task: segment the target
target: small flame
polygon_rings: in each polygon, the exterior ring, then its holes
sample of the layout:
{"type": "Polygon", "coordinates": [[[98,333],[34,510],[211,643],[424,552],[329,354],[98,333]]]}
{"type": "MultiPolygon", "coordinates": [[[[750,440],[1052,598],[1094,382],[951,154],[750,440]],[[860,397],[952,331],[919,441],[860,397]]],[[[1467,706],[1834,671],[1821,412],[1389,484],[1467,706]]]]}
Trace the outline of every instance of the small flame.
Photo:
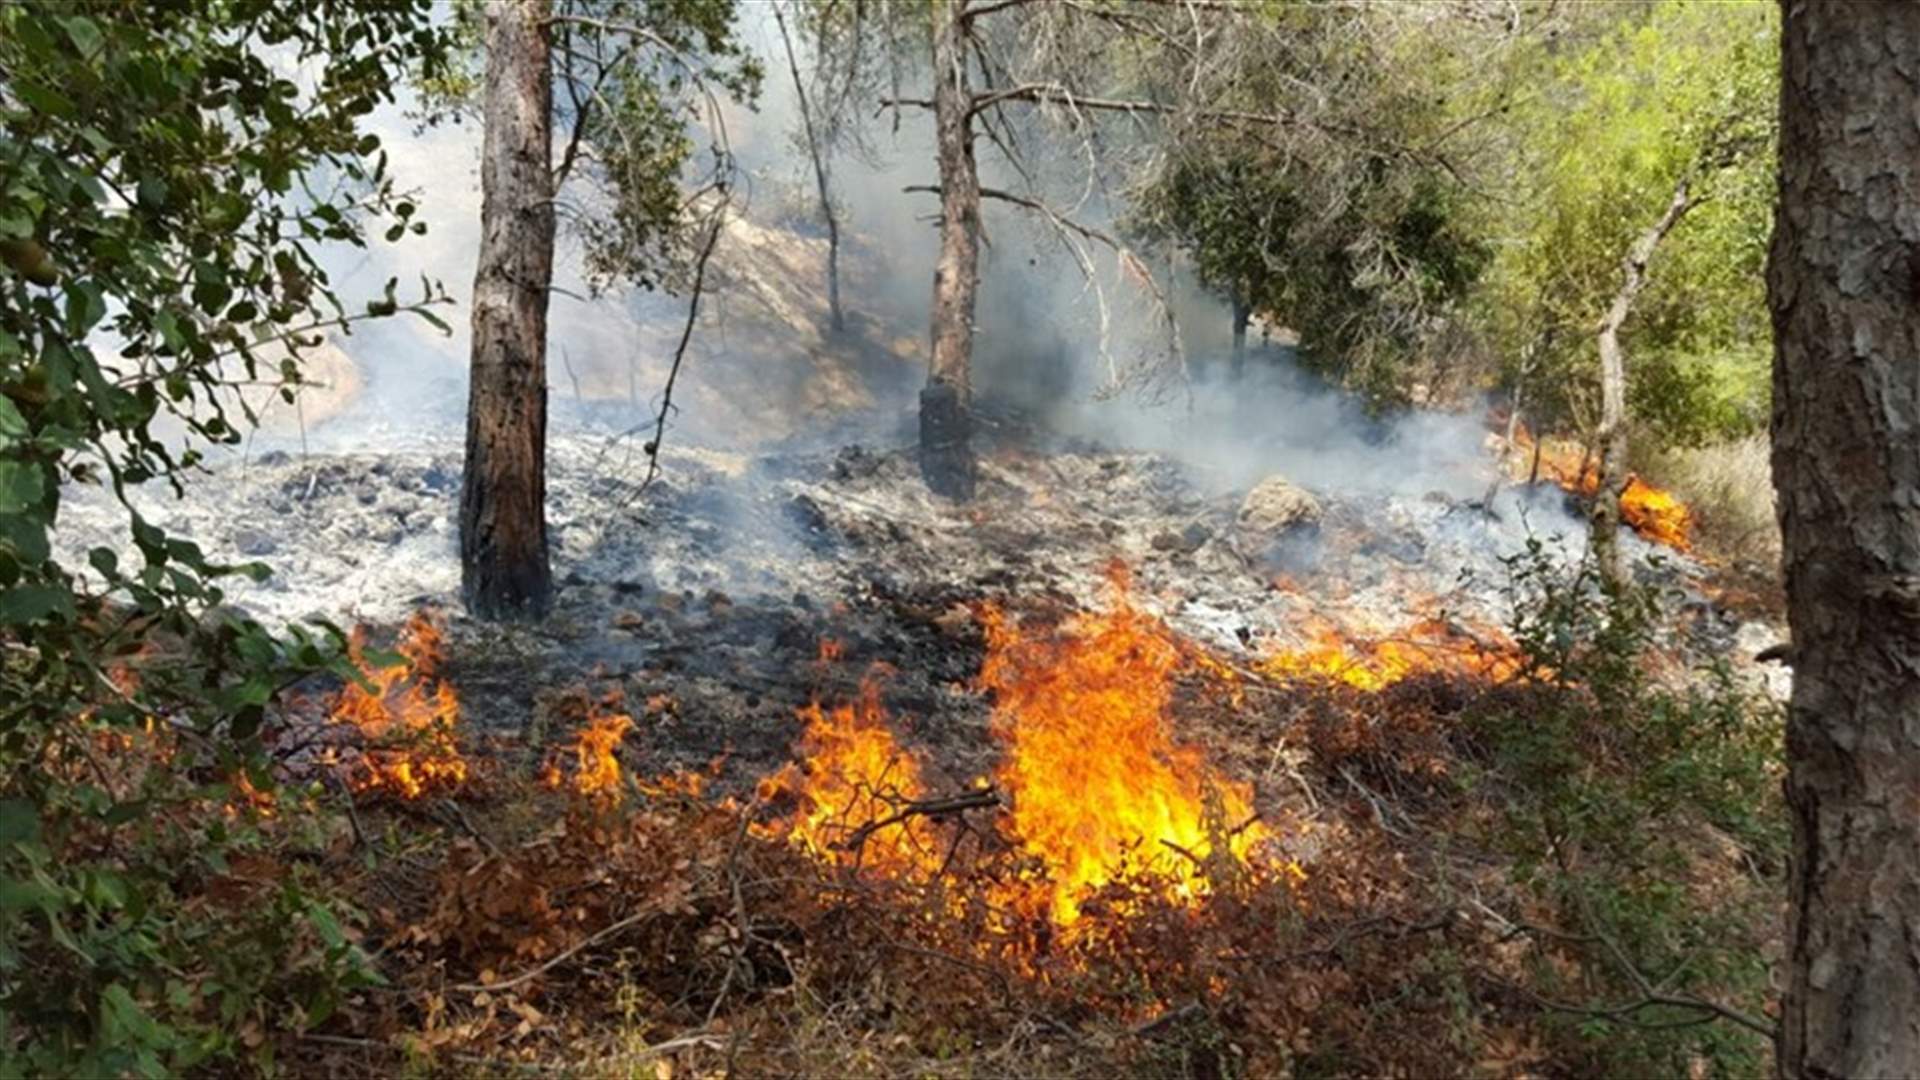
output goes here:
{"type": "MultiPolygon", "coordinates": [[[[907,818],[885,828],[862,829],[892,817],[900,805],[923,796],[925,789],[918,764],[894,739],[882,701],[879,670],[864,678],[856,703],[825,709],[817,699],[798,712],[807,725],[798,744],[803,763],[790,763],[760,782],[757,793],[763,802],[795,801],[795,809],[788,818],[760,827],[762,835],[785,836],[817,858],[842,865],[861,865],[883,873],[910,874],[936,866],[937,849],[924,818],[907,818]]],[[[823,641],[822,659],[840,654],[823,641]]]]}
{"type": "Polygon", "coordinates": [[[1369,693],[1382,690],[1414,675],[1436,673],[1467,676],[1494,682],[1509,681],[1521,672],[1525,663],[1502,634],[1490,630],[1469,634],[1445,620],[1432,617],[1413,624],[1392,637],[1371,641],[1349,639],[1331,624],[1318,625],[1309,634],[1309,643],[1302,648],[1281,650],[1268,656],[1256,667],[1263,676],[1285,681],[1324,681],[1341,683],[1369,693]]]}
{"type": "Polygon", "coordinates": [[[455,730],[460,710],[454,687],[437,676],[444,657],[440,624],[422,611],[407,621],[396,647],[402,663],[371,667],[364,654],[364,630],[356,630],[349,644],[349,655],[372,689],[350,681],[336,698],[330,714],[335,722],[354,725],[370,745],[361,757],[361,774],[352,781],[358,789],[390,792],[404,799],[417,799],[429,793],[459,788],[468,778],[469,766],[459,750],[455,730]]]}
{"type": "Polygon", "coordinates": [[[1243,861],[1269,831],[1251,818],[1252,788],[1217,776],[1197,747],[1173,743],[1166,732],[1172,678],[1183,652],[1169,627],[1131,605],[1127,571],[1117,564],[1110,572],[1113,599],[1108,611],[1076,617],[1052,635],[1029,635],[995,609],[984,612],[988,651],[978,682],[996,696],[991,730],[1007,751],[996,777],[1012,798],[1011,830],[1020,845],[1046,868],[1045,910],[1061,926],[1078,921],[1087,892],[1133,872],[1165,876],[1175,897],[1197,897],[1207,890],[1204,866],[1216,837],[1226,834],[1232,856],[1243,861]]]}
{"type": "MultiPolygon", "coordinates": [[[[617,804],[623,801],[622,772],[617,756],[618,747],[634,724],[632,718],[620,709],[623,699],[617,691],[600,702],[588,704],[585,723],[578,732],[574,749],[575,765],[572,789],[578,795],[597,802],[617,804]]],[[[564,777],[557,764],[549,763],[545,775],[547,785],[557,788],[565,785],[564,777]]]]}
{"type": "MultiPolygon", "coordinates": [[[[1650,484],[1637,476],[1630,476],[1620,498],[1622,520],[1644,537],[1683,552],[1691,551],[1692,512],[1674,493],[1650,484]]],[[[1531,473],[1533,455],[1537,453],[1540,473],[1568,491],[1590,498],[1598,495],[1600,484],[1598,460],[1588,451],[1565,442],[1536,439],[1524,424],[1515,424],[1513,446],[1522,453],[1517,466],[1531,473]]]]}

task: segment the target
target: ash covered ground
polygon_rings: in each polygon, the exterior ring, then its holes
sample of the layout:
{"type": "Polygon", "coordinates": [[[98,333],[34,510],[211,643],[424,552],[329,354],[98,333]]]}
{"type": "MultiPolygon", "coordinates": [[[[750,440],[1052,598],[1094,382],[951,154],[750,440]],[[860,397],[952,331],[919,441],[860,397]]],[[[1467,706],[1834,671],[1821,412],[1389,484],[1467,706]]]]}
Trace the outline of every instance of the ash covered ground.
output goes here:
{"type": "MultiPolygon", "coordinates": [[[[1471,634],[1506,624],[1505,558],[1536,539],[1563,559],[1578,557],[1581,527],[1558,488],[1507,486],[1487,505],[1491,457],[1451,463],[1456,475],[1422,491],[1431,462],[1352,483],[1220,476],[1162,453],[1118,452],[1088,440],[1006,426],[985,460],[979,501],[956,507],[927,493],[910,450],[849,447],[748,454],[669,447],[650,486],[638,440],[575,433],[554,438],[549,449],[549,519],[559,593],[553,618],[538,626],[492,627],[461,614],[457,549],[460,444],[450,437],[420,437],[405,449],[303,455],[276,451],[218,464],[179,498],[143,499],[148,519],[224,558],[267,563],[271,578],[233,587],[231,604],[272,625],[313,617],[389,631],[417,608],[439,608],[449,618],[450,677],[460,688],[466,725],[544,742],[543,703],[566,688],[623,689],[633,701],[665,695],[675,707],[651,715],[634,748],[658,766],[695,764],[726,753],[747,778],[785,757],[808,699],[847,700],[870,664],[886,664],[885,697],[905,741],[933,751],[937,786],[962,786],[991,752],[987,701],[971,687],[984,649],[974,605],[992,601],[1020,618],[1051,619],[1103,606],[1113,564],[1131,569],[1135,603],[1235,666],[1332,632],[1352,641],[1387,640],[1414,621],[1439,617],[1471,634]],[[822,638],[842,642],[846,663],[815,664],[822,638]]],[[[1778,630],[1719,609],[1701,590],[1705,569],[1671,550],[1628,538],[1640,574],[1678,590],[1671,648],[1691,660],[1722,653],[1741,659],[1778,639],[1778,630]]],[[[123,544],[123,512],[101,493],[78,490],[64,506],[58,540],[71,552],[123,544]]],[[[1780,693],[1783,672],[1745,665],[1780,693]]]]}

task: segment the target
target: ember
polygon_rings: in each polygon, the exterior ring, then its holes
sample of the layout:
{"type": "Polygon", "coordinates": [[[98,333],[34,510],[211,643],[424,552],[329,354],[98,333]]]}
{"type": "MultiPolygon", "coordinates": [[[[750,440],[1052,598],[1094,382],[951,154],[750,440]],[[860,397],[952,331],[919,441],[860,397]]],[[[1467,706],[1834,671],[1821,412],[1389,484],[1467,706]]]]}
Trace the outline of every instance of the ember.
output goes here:
{"type": "Polygon", "coordinates": [[[1086,892],[1133,872],[1164,875],[1174,896],[1191,899],[1207,892],[1204,868],[1217,838],[1226,837],[1233,857],[1243,861],[1269,830],[1252,819],[1252,789],[1216,775],[1197,747],[1172,743],[1166,729],[1172,677],[1183,653],[1171,629],[1130,603],[1128,573],[1117,566],[1110,571],[1111,605],[1105,612],[1078,616],[1052,635],[1029,635],[996,609],[984,613],[989,651],[978,682],[996,695],[992,732],[1007,750],[997,778],[1012,797],[1011,831],[1022,848],[1042,862],[1049,876],[1040,902],[1056,923],[1076,922],[1086,892]]]}
{"type": "Polygon", "coordinates": [[[454,687],[437,676],[442,658],[441,627],[426,613],[416,613],[406,624],[396,648],[401,662],[375,667],[366,659],[364,633],[357,630],[349,644],[349,654],[369,686],[350,681],[337,697],[330,714],[335,722],[354,726],[367,742],[354,783],[360,790],[386,791],[405,799],[417,799],[430,792],[457,788],[467,780],[470,768],[459,750],[455,732],[460,707],[454,687]]]}

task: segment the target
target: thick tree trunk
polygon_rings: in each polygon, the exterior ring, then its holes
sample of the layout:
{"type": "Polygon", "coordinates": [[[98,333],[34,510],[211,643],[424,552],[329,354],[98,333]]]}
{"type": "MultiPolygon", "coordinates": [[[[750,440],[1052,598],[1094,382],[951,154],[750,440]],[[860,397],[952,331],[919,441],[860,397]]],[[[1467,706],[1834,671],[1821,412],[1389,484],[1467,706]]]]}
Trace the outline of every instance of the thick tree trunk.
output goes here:
{"type": "Polygon", "coordinates": [[[1251,311],[1250,305],[1242,298],[1235,296],[1232,302],[1232,336],[1231,369],[1233,379],[1238,380],[1244,373],[1245,368],[1247,331],[1250,323],[1251,311]]]}
{"type": "Polygon", "coordinates": [[[972,104],[966,65],[966,0],[942,0],[936,5],[933,72],[937,151],[940,180],[940,250],[933,280],[930,378],[921,396],[920,452],[923,476],[933,492],[957,500],[970,500],[974,495],[976,467],[971,440],[971,353],[977,285],[981,195],[974,153],[970,111],[972,104]]]}
{"type": "Polygon", "coordinates": [[[497,0],[486,5],[482,231],[471,318],[470,392],[460,527],[463,593],[470,613],[485,619],[537,617],[546,613],[552,590],[544,506],[544,447],[547,395],[545,360],[548,296],[553,260],[555,220],[552,198],[548,0],[497,0]]]}
{"type": "Polygon", "coordinates": [[[1916,125],[1913,59],[1920,56],[1920,4],[1788,3],[1783,27],[1780,198],[1767,278],[1776,345],[1772,439],[1795,669],[1788,728],[1788,794],[1794,834],[1788,936],[1789,964],[1778,1059],[1783,1077],[1920,1077],[1920,209],[1920,125],[1916,125]]]}
{"type": "Polygon", "coordinates": [[[1625,586],[1630,578],[1619,543],[1621,497],[1627,485],[1626,376],[1624,355],[1618,336],[1646,279],[1647,266],[1656,248],[1691,206],[1688,180],[1684,177],[1676,186],[1670,203],[1660,218],[1634,241],[1622,262],[1622,284],[1600,326],[1598,337],[1603,412],[1596,438],[1599,459],[1598,484],[1590,510],[1591,542],[1601,573],[1615,586],[1625,586]]]}
{"type": "Polygon", "coordinates": [[[837,332],[845,330],[840,288],[839,259],[839,233],[836,209],[832,199],[828,165],[823,147],[814,123],[801,72],[780,5],[775,3],[772,11],[782,38],[815,177],[821,212],[828,235],[827,281],[832,329],[837,332]]]}

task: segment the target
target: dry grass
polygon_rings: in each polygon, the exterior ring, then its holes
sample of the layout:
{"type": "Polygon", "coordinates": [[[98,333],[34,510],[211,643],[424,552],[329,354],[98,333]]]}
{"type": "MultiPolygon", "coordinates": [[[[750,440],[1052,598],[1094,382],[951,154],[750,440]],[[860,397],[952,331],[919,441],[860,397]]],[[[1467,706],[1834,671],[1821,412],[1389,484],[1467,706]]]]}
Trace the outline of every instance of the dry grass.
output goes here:
{"type": "Polygon", "coordinates": [[[1762,432],[1734,440],[1698,448],[1659,451],[1650,456],[1645,470],[1652,479],[1674,490],[1694,510],[1697,543],[1703,554],[1734,569],[1777,578],[1781,550],[1780,535],[1776,521],[1768,439],[1762,432]]]}

